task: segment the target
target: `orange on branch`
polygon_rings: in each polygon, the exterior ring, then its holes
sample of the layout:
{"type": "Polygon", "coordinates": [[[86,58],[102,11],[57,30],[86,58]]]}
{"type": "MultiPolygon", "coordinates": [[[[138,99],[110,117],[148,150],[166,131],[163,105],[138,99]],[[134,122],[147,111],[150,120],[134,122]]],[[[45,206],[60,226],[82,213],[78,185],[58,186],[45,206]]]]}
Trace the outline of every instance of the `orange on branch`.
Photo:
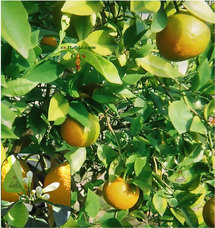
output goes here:
{"type": "Polygon", "coordinates": [[[89,146],[94,143],[95,143],[99,135],[100,131],[100,127],[99,122],[95,116],[89,113],[88,117],[89,125],[90,126],[86,127],[82,125],[78,122],[70,117],[68,117],[62,125],[61,128],[61,133],[62,137],[66,142],[72,146],[80,147],[84,147],[89,146]]]}
{"type": "Polygon", "coordinates": [[[208,26],[202,21],[194,16],[187,13],[178,13],[168,17],[167,27],[160,32],[156,34],[156,38],[157,46],[161,54],[167,59],[173,61],[180,61],[195,57],[202,53],[207,47],[209,43],[210,39],[210,30],[208,26]]]}
{"type": "Polygon", "coordinates": [[[140,192],[138,187],[132,188],[132,185],[125,182],[123,178],[119,177],[112,182],[106,181],[103,188],[103,195],[106,202],[113,207],[117,209],[123,210],[124,209],[129,209],[133,207],[137,202],[138,201],[140,192]]]}
{"type": "Polygon", "coordinates": [[[215,227],[215,198],[212,198],[206,202],[203,208],[203,217],[206,224],[210,227],[215,227]]]}
{"type": "Polygon", "coordinates": [[[42,41],[41,39],[41,44],[48,45],[48,46],[57,47],[57,42],[56,38],[52,37],[43,37],[42,41]]]}
{"type": "Polygon", "coordinates": [[[46,187],[52,183],[57,182],[61,183],[60,184],[60,186],[55,190],[47,193],[51,196],[50,197],[48,201],[55,203],[53,204],[58,204],[68,206],[72,205],[71,204],[71,175],[70,166],[68,162],[65,162],[51,169],[45,178],[44,183],[44,187],[46,187]]]}

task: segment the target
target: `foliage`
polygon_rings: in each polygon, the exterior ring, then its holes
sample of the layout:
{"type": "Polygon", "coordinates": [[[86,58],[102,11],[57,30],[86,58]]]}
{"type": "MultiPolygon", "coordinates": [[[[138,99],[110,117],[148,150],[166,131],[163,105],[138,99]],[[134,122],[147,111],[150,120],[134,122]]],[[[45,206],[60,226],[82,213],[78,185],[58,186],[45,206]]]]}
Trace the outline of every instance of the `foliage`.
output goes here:
{"type": "MultiPolygon", "coordinates": [[[[215,112],[214,105],[214,29],[213,25],[215,16],[210,2],[168,1],[72,1],[60,2],[2,1],[2,40],[1,89],[2,100],[1,105],[2,115],[1,128],[2,144],[8,156],[12,155],[27,162],[33,173],[33,192],[29,195],[22,195],[18,201],[13,203],[2,201],[2,226],[27,227],[73,227],[101,226],[106,227],[152,227],[156,226],[171,227],[205,227],[201,211],[206,201],[213,196],[215,159],[213,145],[213,136],[215,112]],[[207,23],[211,31],[211,40],[205,51],[197,57],[181,62],[172,62],[165,59],[159,52],[156,45],[156,33],[166,28],[168,16],[182,10],[187,10],[207,23]],[[67,160],[71,166],[71,208],[64,205],[53,205],[51,216],[47,208],[48,195],[43,188],[43,181],[50,168],[67,160]],[[99,137],[96,143],[85,148],[72,147],[61,138],[60,127],[68,115],[86,127],[88,123],[85,113],[91,113],[99,118],[101,128],[99,137]],[[128,210],[114,210],[102,199],[102,186],[107,179],[113,180],[119,176],[140,189],[140,196],[136,205],[128,210]],[[41,42],[45,36],[57,41],[57,47],[41,42]],[[94,85],[90,93],[83,91],[89,85],[94,85]]],[[[20,174],[20,170],[11,163],[14,173],[20,174]]],[[[59,186],[52,185],[51,192],[59,186]]],[[[5,186],[11,181],[8,176],[5,186]]]]}

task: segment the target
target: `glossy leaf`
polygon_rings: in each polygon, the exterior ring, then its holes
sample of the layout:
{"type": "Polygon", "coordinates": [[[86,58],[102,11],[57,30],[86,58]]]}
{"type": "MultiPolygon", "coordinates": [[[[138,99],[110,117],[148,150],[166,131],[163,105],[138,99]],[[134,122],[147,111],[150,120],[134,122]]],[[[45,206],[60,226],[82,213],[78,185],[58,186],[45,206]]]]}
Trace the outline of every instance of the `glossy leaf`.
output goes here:
{"type": "Polygon", "coordinates": [[[112,54],[112,53],[116,51],[116,43],[114,38],[110,36],[108,31],[102,30],[97,30],[93,32],[89,34],[89,35],[85,40],[85,41],[90,47],[94,47],[93,48],[92,50],[96,53],[103,56],[112,54]]]}
{"type": "Polygon", "coordinates": [[[25,58],[27,58],[29,53],[29,49],[31,45],[31,29],[30,25],[28,21],[28,16],[26,11],[24,7],[20,1],[2,1],[1,8],[2,15],[1,16],[1,34],[4,39],[16,50],[25,58]]]}
{"type": "Polygon", "coordinates": [[[86,201],[85,206],[85,210],[88,216],[95,218],[99,211],[100,207],[100,202],[98,196],[93,192],[89,189],[88,188],[88,192],[86,201]]]}
{"type": "Polygon", "coordinates": [[[206,106],[204,110],[204,117],[207,122],[209,117],[211,115],[213,115],[214,117],[215,113],[215,99],[213,98],[206,106]]]}
{"type": "Polygon", "coordinates": [[[117,152],[113,150],[110,146],[104,145],[99,145],[97,149],[97,154],[99,159],[104,163],[105,167],[107,167],[114,159],[115,157],[116,159],[117,153],[117,152]]]}
{"type": "Polygon", "coordinates": [[[60,74],[62,73],[65,68],[64,66],[59,64],[59,63],[52,61],[45,61],[34,68],[31,72],[27,74],[25,78],[33,82],[44,83],[49,83],[57,79],[60,74]]]}
{"type": "Polygon", "coordinates": [[[18,202],[12,206],[7,213],[4,218],[5,218],[10,226],[17,227],[24,227],[28,220],[29,214],[29,213],[25,205],[21,202],[18,202]],[[23,216],[20,216],[21,215],[23,216]]]}
{"type": "Polygon", "coordinates": [[[101,56],[95,53],[91,52],[87,50],[80,50],[80,55],[85,55],[86,57],[84,60],[90,64],[108,81],[112,83],[118,84],[122,84],[122,82],[119,76],[118,71],[114,64],[101,56]]]}
{"type": "Polygon", "coordinates": [[[215,23],[215,14],[211,8],[209,6],[204,0],[196,1],[190,1],[186,0],[183,4],[185,8],[197,17],[204,21],[211,23],[215,23]]]}
{"type": "Polygon", "coordinates": [[[12,128],[12,125],[16,117],[16,115],[13,110],[3,103],[1,103],[1,123],[5,125],[10,128],[12,128]]]}
{"type": "Polygon", "coordinates": [[[81,1],[69,1],[67,0],[64,4],[61,10],[64,13],[79,15],[91,15],[98,12],[102,9],[102,3],[99,1],[89,1],[85,0],[81,1]]]}
{"type": "Polygon", "coordinates": [[[178,72],[179,71],[170,64],[170,63],[163,59],[157,56],[151,55],[149,55],[142,58],[136,58],[135,60],[137,64],[137,65],[141,67],[147,71],[151,74],[156,76],[168,78],[174,78],[181,77],[185,76],[178,72]]]}
{"type": "Polygon", "coordinates": [[[51,99],[50,101],[48,113],[48,121],[56,121],[58,119],[66,116],[69,110],[69,104],[68,100],[63,97],[60,93],[56,93],[51,99]]]}
{"type": "Polygon", "coordinates": [[[138,176],[141,172],[142,170],[145,166],[147,162],[147,157],[137,157],[135,160],[134,166],[135,174],[138,176]]]}
{"type": "Polygon", "coordinates": [[[186,222],[189,227],[197,227],[199,226],[197,217],[196,216],[193,210],[189,207],[181,207],[180,210],[185,219],[186,222]]]}
{"type": "Polygon", "coordinates": [[[186,105],[183,101],[173,101],[169,106],[168,112],[169,116],[170,119],[173,125],[180,135],[181,134],[186,132],[189,130],[192,120],[193,116],[186,105]]]}
{"type": "Polygon", "coordinates": [[[70,118],[71,117],[78,122],[84,126],[88,127],[89,125],[89,121],[88,116],[89,114],[86,109],[84,105],[80,102],[72,102],[70,105],[68,114],[69,114],[70,118]]]}
{"type": "Polygon", "coordinates": [[[1,124],[1,138],[4,139],[10,139],[8,138],[18,139],[18,135],[17,137],[14,133],[13,130],[5,125],[1,124]]]}
{"type": "Polygon", "coordinates": [[[207,84],[210,79],[211,81],[211,69],[209,65],[209,63],[207,59],[205,59],[201,64],[198,70],[198,88],[196,89],[200,89],[207,84]]]}
{"type": "Polygon", "coordinates": [[[195,132],[206,135],[207,134],[207,130],[205,126],[201,120],[198,116],[195,116],[193,119],[193,120],[191,124],[190,131],[195,132]]]}
{"type": "Polygon", "coordinates": [[[167,16],[165,10],[162,8],[160,8],[160,10],[154,14],[152,21],[151,28],[152,32],[156,32],[155,33],[159,32],[165,28],[167,24],[167,16]]]}
{"type": "Polygon", "coordinates": [[[159,1],[151,1],[153,0],[147,1],[139,1],[131,0],[130,3],[130,10],[136,13],[154,13],[158,11],[161,5],[161,2],[159,1]]]}
{"type": "Polygon", "coordinates": [[[24,95],[29,92],[35,87],[39,84],[37,82],[33,82],[27,79],[21,78],[17,78],[19,79],[12,80],[7,82],[6,86],[2,88],[2,95],[9,97],[17,96],[21,96],[24,95]]]}
{"type": "Polygon", "coordinates": [[[185,219],[182,214],[178,209],[170,208],[171,213],[172,213],[179,222],[183,225],[185,221],[185,219]]]}
{"type": "Polygon", "coordinates": [[[16,160],[14,156],[10,156],[8,159],[8,160],[10,167],[10,168],[6,176],[4,181],[3,186],[5,190],[5,191],[10,192],[19,192],[23,191],[23,183],[22,176],[21,167],[20,163],[16,160]]]}
{"type": "Polygon", "coordinates": [[[162,217],[165,212],[167,207],[167,201],[164,193],[166,192],[162,190],[158,190],[160,191],[157,191],[153,197],[153,204],[155,208],[162,217]]]}
{"type": "Polygon", "coordinates": [[[136,179],[132,182],[136,185],[142,190],[147,193],[149,193],[151,189],[152,185],[152,170],[150,166],[148,165],[150,164],[146,164],[146,165],[141,171],[141,172],[136,178],[136,179]]]}
{"type": "Polygon", "coordinates": [[[71,19],[72,23],[73,23],[78,36],[79,40],[82,40],[86,38],[92,30],[95,22],[96,16],[94,13],[93,15],[89,16],[79,16],[73,15],[71,19]]]}
{"type": "Polygon", "coordinates": [[[141,74],[126,74],[123,78],[122,80],[127,84],[132,85],[134,85],[145,75],[141,74]]]}
{"type": "Polygon", "coordinates": [[[71,175],[73,175],[80,170],[81,166],[82,166],[86,159],[86,148],[84,147],[76,148],[75,146],[74,148],[70,148],[72,149],[67,153],[66,154],[65,156],[69,163],[71,167],[71,175]]]}

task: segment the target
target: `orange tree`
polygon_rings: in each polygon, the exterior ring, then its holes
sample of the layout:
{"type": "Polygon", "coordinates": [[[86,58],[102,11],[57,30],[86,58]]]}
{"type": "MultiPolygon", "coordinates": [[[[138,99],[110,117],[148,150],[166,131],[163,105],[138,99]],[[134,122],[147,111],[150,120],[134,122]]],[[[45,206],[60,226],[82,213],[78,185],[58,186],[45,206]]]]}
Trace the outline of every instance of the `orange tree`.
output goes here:
{"type": "Polygon", "coordinates": [[[2,198],[2,226],[23,227],[86,227],[90,226],[105,227],[151,227],[155,226],[172,227],[199,227],[214,224],[214,205],[203,207],[207,201],[214,197],[214,163],[213,134],[215,113],[214,106],[214,8],[211,1],[72,1],[60,2],[1,1],[2,12],[1,25],[2,44],[1,53],[1,125],[2,161],[7,158],[8,169],[1,168],[4,175],[2,186],[6,192],[20,195],[15,202],[9,202],[7,198],[2,198]],[[28,164],[30,171],[22,175],[21,166],[23,162],[28,164]]]}

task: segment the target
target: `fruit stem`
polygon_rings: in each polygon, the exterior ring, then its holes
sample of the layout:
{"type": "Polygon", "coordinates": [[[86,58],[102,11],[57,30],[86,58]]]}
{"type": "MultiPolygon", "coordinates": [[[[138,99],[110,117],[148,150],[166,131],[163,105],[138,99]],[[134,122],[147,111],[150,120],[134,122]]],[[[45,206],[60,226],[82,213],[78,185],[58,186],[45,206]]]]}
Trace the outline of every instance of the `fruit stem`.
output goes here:
{"type": "Polygon", "coordinates": [[[173,3],[175,7],[177,13],[179,13],[179,9],[177,4],[176,1],[173,1],[173,3]]]}

